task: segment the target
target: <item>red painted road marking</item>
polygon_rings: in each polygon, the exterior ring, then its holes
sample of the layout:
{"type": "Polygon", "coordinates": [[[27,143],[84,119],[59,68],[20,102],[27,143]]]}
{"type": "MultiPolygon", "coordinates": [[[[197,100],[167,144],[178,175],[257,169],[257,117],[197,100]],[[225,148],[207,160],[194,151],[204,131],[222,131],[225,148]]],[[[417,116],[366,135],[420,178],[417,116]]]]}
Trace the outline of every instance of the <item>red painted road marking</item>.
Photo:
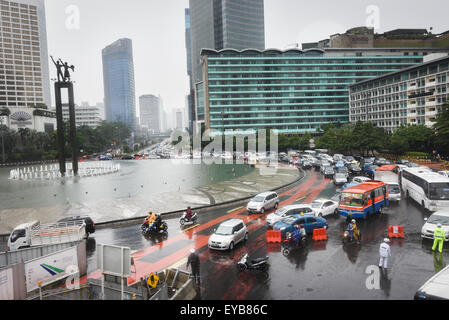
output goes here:
{"type": "MultiPolygon", "coordinates": [[[[154,263],[148,263],[140,260],[141,258],[160,250],[160,245],[154,245],[138,252],[132,255],[134,259],[136,268],[136,274],[131,277],[134,279],[139,279],[152,272],[162,270],[168,266],[175,263],[189,254],[189,250],[193,247],[199,249],[207,245],[209,236],[197,235],[197,233],[230,218],[242,218],[239,214],[245,211],[244,207],[219,217],[201,225],[197,228],[189,230],[182,234],[179,234],[165,241],[162,245],[169,245],[175,243],[180,240],[185,240],[187,236],[190,241],[195,233],[195,244],[185,247],[154,263]]],[[[283,201],[281,205],[287,205],[295,202],[298,197],[302,197],[307,195],[312,187],[318,179],[317,173],[313,173],[305,183],[294,188],[295,192],[289,199],[283,201]]],[[[318,195],[330,181],[324,179],[317,188],[309,197],[310,199],[314,194],[318,195]]],[[[85,282],[85,278],[99,278],[101,274],[98,270],[82,278],[85,282]]],[[[249,216],[244,219],[248,222],[258,219],[265,220],[266,214],[262,217],[258,216],[253,217],[249,216]]],[[[262,227],[264,223],[254,224],[248,227],[252,230],[258,227],[262,227]]],[[[291,195],[292,189],[279,195],[280,196],[291,195]]],[[[133,280],[129,279],[128,282],[133,280]]]]}

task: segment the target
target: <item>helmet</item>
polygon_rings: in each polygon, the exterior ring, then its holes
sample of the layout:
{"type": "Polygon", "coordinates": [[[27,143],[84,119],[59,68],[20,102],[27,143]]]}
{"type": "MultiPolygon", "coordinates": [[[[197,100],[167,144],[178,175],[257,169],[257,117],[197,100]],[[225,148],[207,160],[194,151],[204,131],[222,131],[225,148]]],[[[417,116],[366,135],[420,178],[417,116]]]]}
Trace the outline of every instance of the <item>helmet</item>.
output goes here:
{"type": "Polygon", "coordinates": [[[190,205],[187,209],[191,209],[190,205]]]}
{"type": "Polygon", "coordinates": [[[354,219],[351,220],[352,223],[356,223],[356,220],[354,219]]]}
{"type": "Polygon", "coordinates": [[[191,253],[195,253],[195,249],[193,248],[191,249],[190,250],[191,253]]]}
{"type": "Polygon", "coordinates": [[[390,243],[390,239],[388,238],[384,238],[384,242],[388,243],[389,241],[390,243]]]}
{"type": "Polygon", "coordinates": [[[440,224],[439,222],[437,225],[438,228],[441,228],[442,226],[441,222],[440,224]]]}

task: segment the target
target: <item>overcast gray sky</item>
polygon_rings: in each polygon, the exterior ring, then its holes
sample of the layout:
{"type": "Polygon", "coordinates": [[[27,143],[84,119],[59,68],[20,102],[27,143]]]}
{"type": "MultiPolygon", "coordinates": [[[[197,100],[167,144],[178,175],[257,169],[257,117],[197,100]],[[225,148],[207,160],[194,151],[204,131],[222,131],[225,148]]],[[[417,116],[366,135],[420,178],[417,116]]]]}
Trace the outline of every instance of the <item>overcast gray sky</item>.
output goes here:
{"type": "MultiPolygon", "coordinates": [[[[47,32],[49,53],[75,65],[77,69],[72,79],[76,81],[75,88],[76,102],[87,101],[93,104],[104,101],[101,49],[120,38],[127,37],[133,40],[136,89],[136,103],[138,109],[138,96],[145,94],[161,95],[166,109],[185,107],[185,96],[188,92],[188,78],[186,74],[185,29],[184,9],[188,7],[188,0],[45,0],[46,4],[47,32]],[[79,29],[76,24],[76,13],[71,6],[79,9],[79,29]]],[[[433,32],[437,33],[449,30],[448,14],[449,8],[449,0],[339,0],[306,1],[302,0],[265,0],[265,25],[266,47],[283,49],[292,43],[312,42],[324,39],[335,33],[342,33],[353,27],[365,25],[369,21],[375,21],[375,11],[369,10],[370,6],[375,6],[379,9],[377,33],[399,28],[433,28],[433,32]]],[[[50,64],[50,73],[54,76],[54,68],[50,64]]]]}

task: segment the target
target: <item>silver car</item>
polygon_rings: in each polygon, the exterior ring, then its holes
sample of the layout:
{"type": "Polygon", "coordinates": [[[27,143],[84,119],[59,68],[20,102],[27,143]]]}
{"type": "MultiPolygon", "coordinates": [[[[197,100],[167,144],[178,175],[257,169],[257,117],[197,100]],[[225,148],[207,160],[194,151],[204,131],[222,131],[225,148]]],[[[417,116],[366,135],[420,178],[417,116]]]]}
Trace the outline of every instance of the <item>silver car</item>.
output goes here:
{"type": "Polygon", "coordinates": [[[247,209],[248,213],[259,213],[264,214],[266,210],[275,209],[277,209],[279,205],[279,200],[278,196],[276,192],[266,192],[259,194],[250,200],[250,201],[247,205],[247,209]]]}
{"type": "Polygon", "coordinates": [[[219,226],[210,237],[208,242],[208,246],[210,249],[221,250],[231,250],[240,242],[248,240],[248,232],[247,228],[242,219],[230,219],[220,224],[219,226]]]}

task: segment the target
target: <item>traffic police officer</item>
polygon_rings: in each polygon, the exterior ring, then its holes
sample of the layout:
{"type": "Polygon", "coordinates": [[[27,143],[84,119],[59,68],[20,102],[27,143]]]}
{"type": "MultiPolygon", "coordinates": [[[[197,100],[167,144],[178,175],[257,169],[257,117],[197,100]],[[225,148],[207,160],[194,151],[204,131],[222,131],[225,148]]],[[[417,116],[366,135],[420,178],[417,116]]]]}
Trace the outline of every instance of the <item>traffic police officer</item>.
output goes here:
{"type": "Polygon", "coordinates": [[[382,268],[382,264],[384,269],[387,269],[388,261],[388,259],[391,255],[391,250],[389,245],[387,244],[391,241],[387,238],[385,238],[383,243],[380,245],[379,252],[380,255],[379,268],[382,268]]]}
{"type": "Polygon", "coordinates": [[[442,228],[442,226],[439,222],[434,232],[434,241],[432,249],[434,251],[438,244],[438,249],[440,253],[442,252],[443,244],[443,243],[445,239],[445,232],[442,228]]]}

